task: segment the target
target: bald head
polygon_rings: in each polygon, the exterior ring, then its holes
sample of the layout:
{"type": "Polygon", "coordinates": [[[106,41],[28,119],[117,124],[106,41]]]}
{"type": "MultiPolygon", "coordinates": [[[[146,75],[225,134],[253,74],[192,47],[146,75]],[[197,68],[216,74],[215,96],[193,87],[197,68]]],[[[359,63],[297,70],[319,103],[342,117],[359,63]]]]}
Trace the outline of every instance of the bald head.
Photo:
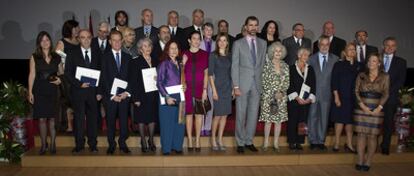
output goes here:
{"type": "Polygon", "coordinates": [[[323,35],[330,37],[334,35],[335,33],[335,27],[333,22],[332,21],[328,21],[324,23],[323,28],[323,35]]]}

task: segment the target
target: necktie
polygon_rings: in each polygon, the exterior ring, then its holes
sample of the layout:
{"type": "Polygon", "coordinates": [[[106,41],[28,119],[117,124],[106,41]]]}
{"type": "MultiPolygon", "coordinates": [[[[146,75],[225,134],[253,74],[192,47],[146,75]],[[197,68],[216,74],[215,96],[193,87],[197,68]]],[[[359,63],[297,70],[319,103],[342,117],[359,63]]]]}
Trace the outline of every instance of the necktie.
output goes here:
{"type": "Polygon", "coordinates": [[[118,71],[120,71],[121,64],[120,61],[121,63],[119,53],[116,53],[116,62],[118,71]]]}
{"type": "Polygon", "coordinates": [[[175,33],[175,28],[172,28],[172,35],[175,36],[176,32],[175,33]]]}
{"type": "Polygon", "coordinates": [[[359,47],[360,52],[359,55],[359,59],[361,60],[358,60],[362,63],[364,63],[365,58],[364,55],[363,49],[361,45],[359,47]]]}
{"type": "Polygon", "coordinates": [[[145,36],[147,36],[148,37],[150,32],[150,28],[146,27],[144,27],[144,32],[145,36]]]}
{"type": "Polygon", "coordinates": [[[297,45],[300,47],[301,46],[300,41],[300,39],[297,39],[297,45]]]}
{"type": "Polygon", "coordinates": [[[206,43],[206,50],[209,54],[211,51],[211,41],[206,41],[205,45],[206,43]]]}
{"type": "Polygon", "coordinates": [[[256,65],[256,58],[257,60],[256,55],[256,50],[255,41],[254,43],[255,39],[251,39],[251,53],[252,57],[253,65],[256,65]]]}
{"type": "Polygon", "coordinates": [[[388,72],[389,71],[390,63],[390,59],[388,55],[385,55],[385,59],[384,57],[385,62],[384,67],[385,65],[385,72],[388,72]]]}
{"type": "Polygon", "coordinates": [[[85,50],[85,62],[88,67],[90,64],[90,59],[88,55],[88,50],[85,50]]]}
{"type": "Polygon", "coordinates": [[[100,47],[100,50],[103,52],[105,48],[104,43],[106,41],[102,40],[100,47]]]}
{"type": "Polygon", "coordinates": [[[327,62],[326,57],[327,56],[323,55],[323,59],[321,71],[323,71],[325,67],[327,62]]]}

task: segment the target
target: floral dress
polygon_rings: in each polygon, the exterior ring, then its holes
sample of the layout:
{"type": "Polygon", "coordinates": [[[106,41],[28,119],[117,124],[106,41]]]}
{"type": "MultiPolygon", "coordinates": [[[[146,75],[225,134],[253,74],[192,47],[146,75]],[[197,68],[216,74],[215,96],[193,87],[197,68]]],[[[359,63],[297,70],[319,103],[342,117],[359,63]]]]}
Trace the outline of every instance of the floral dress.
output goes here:
{"type": "Polygon", "coordinates": [[[261,105],[260,116],[259,121],[263,122],[280,123],[284,122],[288,120],[287,103],[288,98],[287,95],[287,90],[289,86],[289,66],[283,61],[281,61],[280,66],[280,73],[277,73],[271,60],[267,58],[266,61],[262,77],[263,93],[261,97],[261,105]],[[282,99],[276,101],[278,106],[278,109],[276,113],[271,113],[270,104],[275,98],[276,92],[280,92],[283,96],[282,99]]]}

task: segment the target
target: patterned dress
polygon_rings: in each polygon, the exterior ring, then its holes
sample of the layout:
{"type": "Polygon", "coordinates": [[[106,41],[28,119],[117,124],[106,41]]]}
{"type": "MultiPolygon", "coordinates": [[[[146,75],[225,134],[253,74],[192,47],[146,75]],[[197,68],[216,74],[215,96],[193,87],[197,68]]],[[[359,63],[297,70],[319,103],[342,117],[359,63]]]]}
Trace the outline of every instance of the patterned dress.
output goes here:
{"type": "Polygon", "coordinates": [[[283,61],[281,61],[280,66],[280,73],[277,73],[274,67],[274,65],[270,59],[266,58],[266,62],[264,66],[264,69],[262,77],[263,89],[263,93],[261,97],[261,105],[260,116],[259,121],[263,122],[280,123],[284,122],[288,120],[287,103],[288,98],[287,97],[287,90],[289,87],[289,66],[283,61]],[[280,92],[283,94],[283,98],[277,101],[278,106],[278,110],[276,114],[272,114],[270,111],[270,102],[274,99],[276,92],[280,92]]]}

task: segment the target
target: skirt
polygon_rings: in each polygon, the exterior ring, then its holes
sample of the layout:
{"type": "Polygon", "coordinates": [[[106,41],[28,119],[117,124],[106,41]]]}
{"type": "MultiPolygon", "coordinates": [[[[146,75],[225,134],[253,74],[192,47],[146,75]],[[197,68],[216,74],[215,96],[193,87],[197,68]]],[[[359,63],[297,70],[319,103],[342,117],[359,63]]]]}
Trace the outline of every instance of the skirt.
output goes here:
{"type": "MultiPolygon", "coordinates": [[[[378,114],[374,115],[366,113],[361,109],[358,106],[358,108],[354,110],[354,131],[358,133],[361,133],[373,135],[379,135],[381,132],[383,124],[384,119],[383,118],[384,114],[385,113],[381,112],[378,114]]],[[[377,92],[362,92],[360,93],[361,101],[367,106],[368,106],[371,111],[378,107],[382,94],[377,92]]]]}

